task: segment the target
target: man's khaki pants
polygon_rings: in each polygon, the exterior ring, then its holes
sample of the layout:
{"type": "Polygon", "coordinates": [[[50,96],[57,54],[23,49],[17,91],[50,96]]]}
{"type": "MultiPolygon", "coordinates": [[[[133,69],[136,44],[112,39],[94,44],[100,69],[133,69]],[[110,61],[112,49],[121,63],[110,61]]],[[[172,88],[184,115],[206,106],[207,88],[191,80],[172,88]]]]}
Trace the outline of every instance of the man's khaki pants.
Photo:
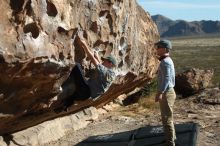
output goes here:
{"type": "Polygon", "coordinates": [[[166,146],[175,146],[175,142],[174,142],[176,138],[175,130],[173,120],[173,108],[176,97],[176,96],[175,92],[173,88],[170,88],[169,90],[164,93],[162,100],[160,100],[160,108],[162,120],[164,130],[166,139],[166,146]]]}

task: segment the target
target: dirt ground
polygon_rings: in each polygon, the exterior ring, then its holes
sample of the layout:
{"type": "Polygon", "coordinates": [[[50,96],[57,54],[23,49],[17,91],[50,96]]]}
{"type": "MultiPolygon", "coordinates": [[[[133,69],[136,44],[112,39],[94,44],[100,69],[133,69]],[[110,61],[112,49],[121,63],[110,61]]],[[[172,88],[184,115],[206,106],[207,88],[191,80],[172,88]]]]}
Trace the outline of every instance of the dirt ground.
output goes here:
{"type": "MultiPolygon", "coordinates": [[[[136,103],[131,105],[125,106],[120,106],[112,111],[104,115],[100,116],[98,120],[94,121],[85,128],[77,131],[71,131],[64,137],[58,140],[59,141],[52,142],[44,146],[72,146],[86,139],[91,136],[116,133],[133,130],[142,127],[149,125],[161,125],[160,111],[158,105],[154,103],[153,97],[146,97],[141,99],[136,103]]],[[[218,104],[207,104],[196,102],[195,101],[199,95],[194,96],[183,99],[177,99],[175,105],[174,111],[174,115],[175,123],[194,122],[198,123],[200,128],[197,142],[197,146],[219,146],[220,140],[220,106],[218,100],[218,104]]]]}

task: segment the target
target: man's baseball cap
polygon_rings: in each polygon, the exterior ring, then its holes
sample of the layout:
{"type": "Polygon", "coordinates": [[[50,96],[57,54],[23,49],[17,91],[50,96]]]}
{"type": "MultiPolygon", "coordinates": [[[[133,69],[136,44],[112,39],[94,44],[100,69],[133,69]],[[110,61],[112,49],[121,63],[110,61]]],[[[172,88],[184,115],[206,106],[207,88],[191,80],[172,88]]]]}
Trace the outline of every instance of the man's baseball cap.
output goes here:
{"type": "Polygon", "coordinates": [[[107,60],[113,64],[115,67],[117,64],[115,58],[111,55],[106,57],[101,57],[102,60],[107,60]]]}
{"type": "Polygon", "coordinates": [[[154,44],[158,47],[156,48],[166,48],[170,50],[171,48],[172,50],[172,45],[170,41],[168,40],[161,40],[156,43],[154,44]]]}

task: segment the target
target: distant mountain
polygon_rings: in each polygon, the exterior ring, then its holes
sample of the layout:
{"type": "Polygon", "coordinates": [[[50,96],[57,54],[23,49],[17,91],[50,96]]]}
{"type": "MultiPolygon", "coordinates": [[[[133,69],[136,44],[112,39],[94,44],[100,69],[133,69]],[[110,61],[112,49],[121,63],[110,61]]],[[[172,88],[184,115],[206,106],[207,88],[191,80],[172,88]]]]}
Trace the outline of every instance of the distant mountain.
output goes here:
{"type": "Polygon", "coordinates": [[[202,35],[211,34],[220,34],[220,21],[203,21],[205,20],[199,21],[194,21],[190,22],[182,20],[177,20],[175,21],[168,18],[164,16],[160,15],[155,15],[151,17],[156,24],[160,33],[161,37],[167,37],[186,36],[202,35]]]}

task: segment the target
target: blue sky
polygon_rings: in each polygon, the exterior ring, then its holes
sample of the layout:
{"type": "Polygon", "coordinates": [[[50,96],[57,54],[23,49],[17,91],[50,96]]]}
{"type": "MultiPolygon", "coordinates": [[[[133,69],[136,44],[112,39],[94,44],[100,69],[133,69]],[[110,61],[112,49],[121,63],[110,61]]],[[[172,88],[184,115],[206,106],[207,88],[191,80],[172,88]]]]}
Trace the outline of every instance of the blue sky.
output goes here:
{"type": "Polygon", "coordinates": [[[152,15],[161,14],[165,16],[174,20],[178,20],[180,19],[189,21],[200,20],[220,20],[220,0],[137,0],[138,3],[147,11],[152,15]]]}

